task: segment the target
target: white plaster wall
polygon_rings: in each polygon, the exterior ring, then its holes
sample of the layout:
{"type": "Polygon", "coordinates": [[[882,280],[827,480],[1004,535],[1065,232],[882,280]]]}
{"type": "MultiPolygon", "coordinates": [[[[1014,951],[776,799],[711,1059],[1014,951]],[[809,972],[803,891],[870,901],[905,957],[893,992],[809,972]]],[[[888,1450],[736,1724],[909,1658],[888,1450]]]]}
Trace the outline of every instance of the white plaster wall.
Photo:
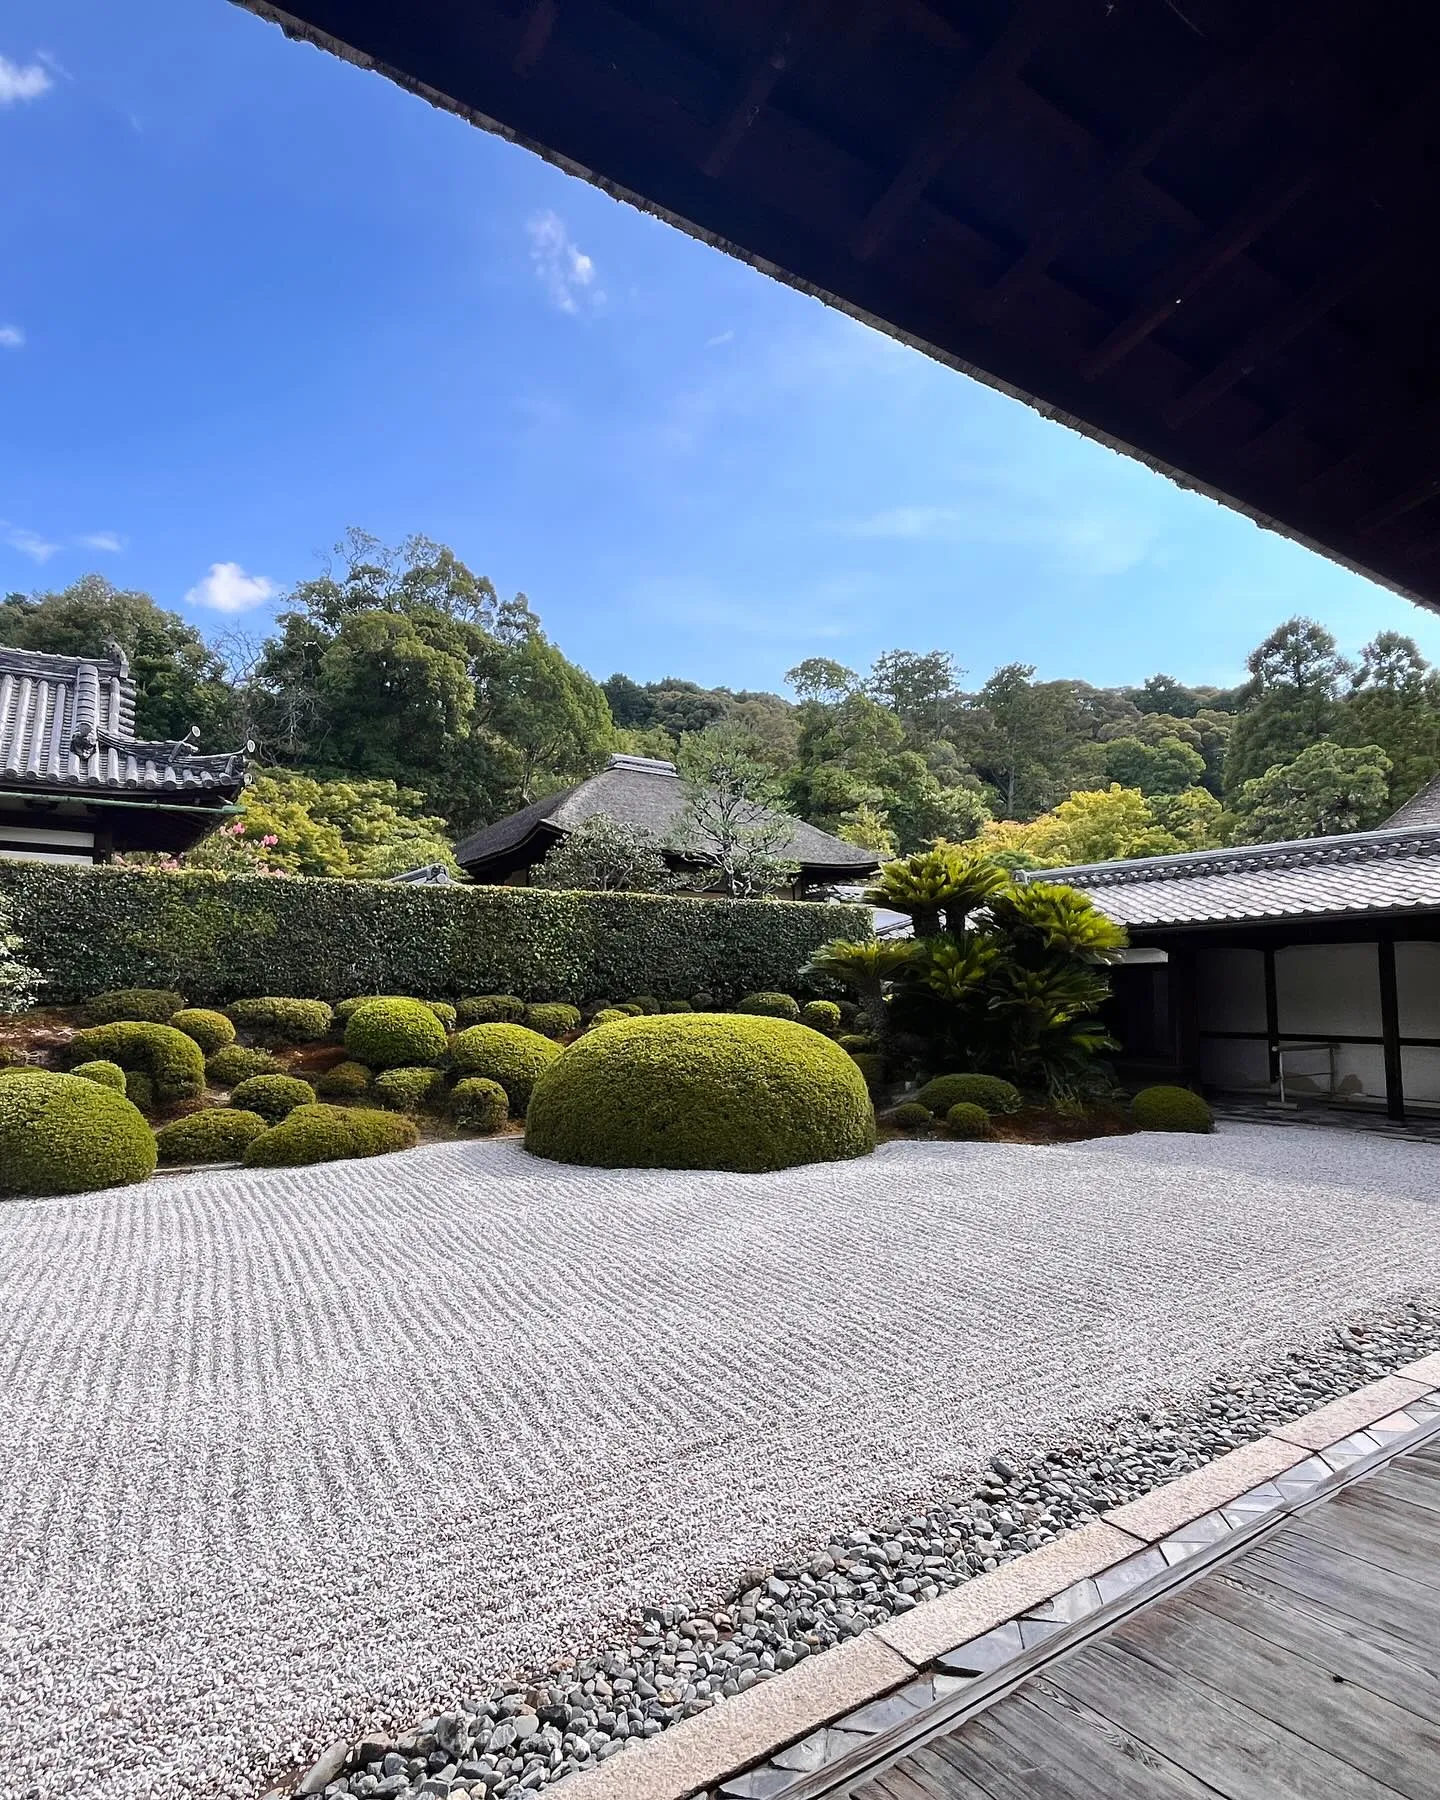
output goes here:
{"type": "Polygon", "coordinates": [[[1440,943],[1418,942],[1401,942],[1396,944],[1396,970],[1400,1035],[1440,1038],[1440,943]]]}
{"type": "Polygon", "coordinates": [[[1292,946],[1276,952],[1276,981],[1279,1031],[1282,1037],[1332,1034],[1379,1035],[1381,1031],[1377,948],[1374,943],[1292,946]]]}

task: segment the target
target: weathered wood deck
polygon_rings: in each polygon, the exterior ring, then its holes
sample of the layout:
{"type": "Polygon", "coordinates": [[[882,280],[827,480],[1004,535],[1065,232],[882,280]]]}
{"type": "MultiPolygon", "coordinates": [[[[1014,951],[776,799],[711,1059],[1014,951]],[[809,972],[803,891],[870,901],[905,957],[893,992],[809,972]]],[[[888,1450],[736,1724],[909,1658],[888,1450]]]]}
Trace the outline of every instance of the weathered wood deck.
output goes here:
{"type": "Polygon", "coordinates": [[[933,1735],[888,1758],[879,1742],[869,1770],[850,1769],[827,1791],[842,1800],[1246,1800],[1440,1800],[1440,1441],[1433,1439],[1282,1524],[1271,1534],[1037,1668],[1018,1686],[966,1720],[938,1723],[933,1735]]]}

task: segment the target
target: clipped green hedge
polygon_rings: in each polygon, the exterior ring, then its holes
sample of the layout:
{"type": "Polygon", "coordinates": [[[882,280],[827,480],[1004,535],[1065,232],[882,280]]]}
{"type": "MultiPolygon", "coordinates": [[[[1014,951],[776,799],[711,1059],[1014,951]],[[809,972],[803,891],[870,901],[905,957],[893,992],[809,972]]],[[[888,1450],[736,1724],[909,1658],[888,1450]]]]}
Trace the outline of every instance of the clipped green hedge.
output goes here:
{"type": "Polygon", "coordinates": [[[472,1025],[452,1039],[451,1052],[455,1069],[461,1076],[477,1076],[496,1081],[505,1089],[512,1114],[517,1118],[525,1115],[535,1082],[545,1069],[563,1053],[560,1045],[525,1026],[508,1023],[472,1025]]]}
{"type": "Polygon", "coordinates": [[[245,1079],[236,1085],[231,1094],[231,1107],[259,1115],[268,1124],[277,1123],[297,1106],[313,1103],[316,1097],[315,1089],[305,1080],[284,1074],[262,1074],[245,1079]]]}
{"type": "Polygon", "coordinates": [[[165,1023],[186,1005],[184,995],[170,989],[128,987],[99,992],[86,999],[83,1009],[84,1020],[91,1025],[123,1021],[165,1023]]]}
{"type": "Polygon", "coordinates": [[[232,1043],[224,1046],[206,1059],[204,1067],[207,1082],[214,1086],[232,1088],[246,1080],[260,1075],[284,1073],[280,1061],[265,1050],[232,1043]]]}
{"type": "Polygon", "coordinates": [[[368,1091],[372,1078],[370,1069],[364,1064],[353,1060],[344,1060],[317,1074],[312,1080],[316,1093],[324,1097],[345,1098],[358,1098],[368,1091]]]}
{"type": "Polygon", "coordinates": [[[92,1080],[41,1071],[28,1071],[0,1082],[0,1193],[31,1195],[63,1195],[128,1184],[148,1178],[156,1167],[157,1151],[154,1135],[137,1109],[122,1095],[92,1080]]]}
{"type": "Polygon", "coordinates": [[[199,871],[185,873],[0,861],[0,893],[10,900],[27,958],[45,977],[47,1000],[72,1003],[119,984],[180,989],[201,1005],[264,994],[335,1000],[358,994],[542,994],[574,1003],[602,996],[658,993],[660,999],[692,998],[702,990],[727,1003],[748,992],[791,989],[812,953],[830,939],[868,937],[873,919],[868,906],[778,901],[724,902],[680,896],[553,892],[539,889],[270,878],[199,871]]]}
{"type": "Polygon", "coordinates": [[[126,1021],[88,1027],[76,1032],[67,1049],[74,1062],[105,1060],[147,1078],[159,1104],[200,1095],[205,1083],[205,1061],[199,1045],[184,1033],[164,1024],[126,1021]]]}
{"type": "Polygon", "coordinates": [[[250,1144],[269,1128],[266,1120],[255,1112],[228,1107],[208,1107],[160,1127],[155,1134],[160,1162],[165,1163],[203,1163],[239,1161],[250,1144]]]}
{"type": "Polygon", "coordinates": [[[949,1106],[945,1114],[946,1123],[952,1135],[965,1139],[984,1139],[992,1134],[990,1116],[985,1107],[977,1102],[960,1100],[949,1106]]]}
{"type": "Polygon", "coordinates": [[[416,1146],[419,1131],[413,1121],[398,1113],[364,1108],[347,1108],[316,1103],[298,1107],[247,1147],[243,1155],[246,1166],[285,1167],[384,1154],[416,1146]]]}
{"type": "Polygon", "coordinates": [[[549,1002],[528,1006],[522,1023],[545,1037],[558,1039],[580,1029],[581,1015],[579,1008],[565,1003],[549,1002]]]}
{"type": "Polygon", "coordinates": [[[934,1077],[919,1089],[917,1100],[938,1116],[947,1115],[953,1106],[963,1103],[978,1106],[988,1114],[1017,1112],[1023,1104],[1023,1096],[1017,1087],[1006,1079],[977,1073],[956,1073],[934,1077]]]}
{"type": "Polygon", "coordinates": [[[505,1090],[498,1082],[482,1077],[466,1077],[457,1082],[450,1094],[450,1110],[455,1125],[460,1130],[480,1134],[492,1134],[508,1121],[509,1103],[505,1090]]]}
{"type": "Polygon", "coordinates": [[[375,1069],[433,1064],[446,1054],[446,1034],[438,1018],[424,1002],[405,998],[375,998],[357,1007],[346,1022],[344,1040],[348,1056],[375,1069]]]}
{"type": "Polygon", "coordinates": [[[262,1044],[293,1045],[315,1042],[324,1038],[330,1031],[333,1015],[331,1007],[323,1001],[268,995],[235,1000],[227,1010],[230,1018],[237,1027],[262,1044]]]}
{"type": "Polygon", "coordinates": [[[416,1066],[390,1068],[377,1074],[373,1083],[375,1096],[386,1109],[408,1114],[415,1114],[440,1104],[445,1094],[444,1076],[437,1068],[416,1066]]]}
{"type": "Polygon", "coordinates": [[[116,1063],[105,1059],[80,1063],[69,1071],[74,1075],[93,1082],[122,1094],[126,1092],[127,1080],[126,1072],[116,1063]]]}
{"type": "Polygon", "coordinates": [[[193,1038],[207,1056],[236,1041],[236,1027],[225,1014],[215,1010],[200,1008],[184,1008],[172,1015],[168,1022],[174,1028],[193,1038]]]}

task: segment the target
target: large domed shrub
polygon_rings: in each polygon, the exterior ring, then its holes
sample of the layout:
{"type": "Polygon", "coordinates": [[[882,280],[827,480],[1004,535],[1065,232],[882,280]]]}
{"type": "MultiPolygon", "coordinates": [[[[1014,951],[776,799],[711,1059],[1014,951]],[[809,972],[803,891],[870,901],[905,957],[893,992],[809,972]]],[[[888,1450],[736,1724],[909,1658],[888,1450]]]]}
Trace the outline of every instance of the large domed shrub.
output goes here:
{"type": "Polygon", "coordinates": [[[229,1107],[208,1107],[162,1126],[155,1134],[160,1161],[164,1163],[205,1163],[239,1161],[250,1144],[269,1128],[267,1121],[256,1112],[229,1107]]]}
{"type": "Polygon", "coordinates": [[[526,1147],[540,1156],[589,1166],[699,1168],[755,1172],[867,1154],[875,1145],[874,1114],[862,1075],[852,1059],[827,1039],[797,1023],[751,1015],[696,1015],[635,1018],[588,1034],[565,1051],[536,1083],[527,1120],[526,1147]]]}
{"type": "Polygon", "coordinates": [[[920,1088],[916,1099],[938,1116],[946,1116],[953,1105],[965,1103],[981,1107],[988,1114],[1017,1112],[1023,1104],[1023,1096],[1015,1085],[1001,1078],[976,1073],[959,1073],[935,1077],[920,1088]]]}
{"type": "Polygon", "coordinates": [[[107,1060],[147,1078],[159,1105],[200,1095],[205,1083],[205,1060],[199,1045],[183,1032],[164,1024],[125,1021],[90,1027],[76,1033],[68,1049],[74,1062],[107,1060]]]}
{"type": "Polygon", "coordinates": [[[263,1074],[248,1078],[235,1086],[231,1095],[231,1106],[257,1114],[269,1124],[276,1124],[297,1106],[313,1103],[316,1097],[314,1088],[306,1080],[283,1074],[263,1074]]]}
{"type": "Polygon", "coordinates": [[[498,1082],[506,1091],[512,1115],[518,1118],[525,1115],[535,1082],[544,1071],[564,1053],[560,1045],[521,1025],[505,1023],[475,1025],[459,1033],[450,1046],[455,1070],[459,1075],[483,1077],[498,1082]]]}
{"type": "Polygon", "coordinates": [[[263,996],[237,1000],[226,1011],[235,1025],[262,1044],[289,1045],[316,1042],[325,1037],[330,1030],[333,1016],[331,1007],[323,1001],[288,997],[263,996]]]}
{"type": "Polygon", "coordinates": [[[204,1008],[184,1008],[172,1015],[168,1022],[174,1028],[182,1031],[199,1045],[203,1053],[208,1056],[234,1042],[236,1037],[236,1027],[224,1013],[204,1008]]]}
{"type": "Polygon", "coordinates": [[[318,1104],[300,1106],[250,1144],[243,1155],[246,1166],[289,1167],[328,1161],[372,1156],[412,1148],[418,1141],[418,1130],[413,1121],[401,1114],[375,1109],[342,1107],[318,1104]]]}
{"type": "Polygon", "coordinates": [[[418,999],[381,997],[365,1002],[354,1010],[346,1024],[344,1043],[350,1057],[376,1069],[432,1064],[444,1055],[446,1048],[446,1032],[433,1011],[418,999]]]}
{"type": "Polygon", "coordinates": [[[103,992],[90,998],[82,1007],[82,1013],[87,1023],[95,1025],[121,1021],[165,1023],[186,1004],[184,996],[176,991],[144,988],[128,988],[103,992]]]}
{"type": "Polygon", "coordinates": [[[156,1139],[141,1114],[124,1096],[99,1083],[73,1076],[36,1071],[0,1082],[0,1193],[44,1195],[70,1194],[146,1180],[156,1168],[156,1139]]]}
{"type": "Polygon", "coordinates": [[[1142,1130],[1206,1133],[1214,1130],[1214,1115],[1208,1104],[1201,1096],[1186,1088],[1175,1085],[1158,1084],[1141,1090],[1133,1097],[1131,1111],[1136,1124],[1142,1130]]]}

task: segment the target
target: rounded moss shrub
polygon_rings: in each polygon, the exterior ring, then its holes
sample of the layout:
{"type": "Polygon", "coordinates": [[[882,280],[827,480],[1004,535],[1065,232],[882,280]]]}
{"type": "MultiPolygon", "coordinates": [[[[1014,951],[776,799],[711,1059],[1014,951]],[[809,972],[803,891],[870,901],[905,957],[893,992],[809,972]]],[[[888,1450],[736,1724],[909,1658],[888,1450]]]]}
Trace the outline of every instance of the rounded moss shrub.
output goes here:
{"type": "Polygon", "coordinates": [[[634,1016],[625,1009],[618,1007],[609,1007],[598,1010],[591,1018],[589,1022],[592,1028],[598,1026],[619,1021],[634,1016]]]}
{"type": "Polygon", "coordinates": [[[236,1085],[231,1094],[231,1106],[259,1115],[268,1124],[277,1123],[297,1106],[313,1103],[316,1097],[314,1088],[305,1080],[284,1074],[262,1074],[247,1079],[236,1085]]]}
{"type": "Polygon", "coordinates": [[[418,1131],[413,1121],[397,1113],[375,1109],[338,1107],[316,1103],[299,1107],[248,1145],[243,1160],[247,1166],[286,1167],[377,1155],[412,1148],[418,1141],[418,1131]]]}
{"type": "Polygon", "coordinates": [[[143,1113],[147,1115],[155,1110],[157,1103],[155,1085],[150,1076],[142,1070],[133,1069],[125,1072],[125,1095],[143,1113]]]}
{"type": "Polygon", "coordinates": [[[902,1130],[910,1131],[928,1128],[934,1123],[934,1118],[928,1108],[916,1102],[905,1102],[894,1109],[890,1116],[892,1123],[902,1130]]]}
{"type": "Polygon", "coordinates": [[[325,1097],[342,1098],[358,1098],[366,1093],[371,1083],[371,1072],[365,1064],[347,1059],[313,1077],[313,1085],[317,1094],[325,1097]]]}
{"type": "Polygon", "coordinates": [[[188,1035],[163,1023],[122,1021],[90,1027],[76,1033],[68,1049],[74,1062],[109,1060],[127,1071],[146,1075],[153,1086],[155,1101],[160,1105],[200,1095],[205,1083],[205,1061],[199,1045],[188,1035]]]}
{"type": "Polygon", "coordinates": [[[444,1076],[434,1067],[400,1067],[382,1071],[374,1079],[374,1094],[382,1105],[391,1110],[413,1115],[440,1102],[445,1092],[444,1076]]]}
{"type": "Polygon", "coordinates": [[[699,1012],[711,1012],[719,1010],[719,1001],[717,996],[709,991],[703,990],[697,992],[691,996],[692,1010],[699,1012]]]}
{"type": "Polygon", "coordinates": [[[35,1071],[0,1082],[0,1193],[46,1195],[77,1193],[141,1181],[153,1173],[157,1158],[156,1139],[139,1111],[122,1095],[97,1082],[67,1075],[35,1071]]]}
{"type": "Polygon", "coordinates": [[[633,1016],[643,1016],[657,1015],[662,1012],[662,1003],[656,996],[643,994],[632,996],[626,1004],[630,1007],[636,1009],[633,1016]]]}
{"type": "Polygon", "coordinates": [[[989,1114],[1017,1112],[1023,1104],[1023,1097],[1019,1089],[1005,1079],[981,1074],[962,1073],[937,1076],[919,1088],[917,1099],[938,1116],[946,1116],[956,1103],[970,1103],[980,1107],[989,1114]]]}
{"type": "Polygon", "coordinates": [[[317,1042],[330,1032],[333,1016],[331,1007],[323,1001],[271,996],[249,998],[236,1001],[227,1009],[228,1016],[238,1028],[262,1043],[287,1045],[317,1042]]]}
{"type": "Polygon", "coordinates": [[[160,1127],[155,1134],[160,1162],[165,1163],[206,1163],[240,1161],[249,1145],[268,1129],[267,1120],[255,1112],[228,1107],[208,1107],[160,1127]]]}
{"type": "Polygon", "coordinates": [[[494,1133],[509,1119],[509,1103],[505,1090],[498,1082],[480,1077],[468,1077],[457,1082],[450,1095],[450,1111],[455,1124],[460,1130],[480,1134],[494,1133]]]}
{"type": "Polygon", "coordinates": [[[434,1063],[446,1053],[446,1032],[433,1012],[420,1000],[381,997],[365,1002],[352,1013],[345,1027],[345,1047],[351,1058],[376,1069],[415,1066],[434,1063]]]}
{"type": "Polygon", "coordinates": [[[125,1093],[127,1084],[126,1072],[117,1064],[106,1060],[97,1060],[80,1064],[72,1069],[71,1073],[83,1079],[95,1082],[116,1092],[125,1093]]]}
{"type": "Polygon", "coordinates": [[[174,1028],[183,1032],[197,1043],[204,1054],[208,1056],[234,1042],[236,1037],[236,1027],[223,1012],[201,1008],[184,1008],[172,1015],[168,1022],[174,1028]]]}
{"type": "Polygon", "coordinates": [[[186,1004],[184,996],[172,990],[141,988],[129,988],[103,992],[90,998],[82,1007],[82,1013],[87,1023],[96,1025],[121,1021],[165,1023],[186,1004]]]}
{"type": "Polygon", "coordinates": [[[695,1009],[691,1001],[682,999],[663,1002],[660,1009],[661,1013],[667,1015],[674,1015],[692,1013],[695,1009]]]}
{"type": "Polygon", "coordinates": [[[465,1027],[473,1024],[505,1022],[517,1023],[524,1019],[526,1003],[516,995],[491,994],[462,998],[457,1005],[458,1022],[465,1027]]]}
{"type": "MultiPolygon", "coordinates": [[[[343,1027],[358,1007],[375,998],[391,999],[416,998],[412,996],[392,995],[368,995],[352,997],[341,1001],[333,1008],[332,1027],[343,1027]]],[[[422,1000],[421,1004],[426,1005],[448,1031],[455,1027],[457,1016],[456,1008],[447,1002],[422,1000]]]]}
{"type": "Polygon", "coordinates": [[[447,1032],[454,1031],[458,1022],[458,1014],[456,1006],[444,1001],[427,1000],[423,1002],[433,1013],[447,1032]]]}
{"type": "Polygon", "coordinates": [[[564,1053],[559,1045],[522,1025],[506,1023],[475,1025],[457,1034],[450,1047],[456,1072],[463,1076],[480,1076],[498,1082],[505,1090],[513,1117],[525,1116],[534,1085],[540,1074],[564,1053]]]}
{"type": "Polygon", "coordinates": [[[1131,1102],[1132,1116],[1140,1130],[1207,1133],[1214,1130],[1214,1115],[1207,1102],[1192,1090],[1175,1085],[1159,1084],[1138,1091],[1131,1102]]]}
{"type": "Polygon", "coordinates": [[[873,1036],[861,1033],[847,1033],[839,1036],[837,1040],[840,1047],[850,1052],[864,1052],[873,1051],[876,1047],[876,1041],[873,1036]]]}
{"type": "Polygon", "coordinates": [[[968,1101],[958,1101],[951,1105],[945,1112],[945,1122],[952,1135],[965,1139],[982,1139],[990,1136],[992,1131],[989,1114],[981,1104],[968,1101]]]}
{"type": "Polygon", "coordinates": [[[628,1017],[638,1017],[645,1015],[645,1007],[637,1001],[618,1002],[615,1009],[628,1017]]]}
{"type": "Polygon", "coordinates": [[[539,1156],[588,1166],[698,1168],[755,1172],[867,1154],[875,1143],[874,1114],[864,1083],[852,1060],[834,1044],[794,1022],[734,1014],[635,1018],[583,1037],[557,1058],[536,1083],[527,1120],[526,1147],[539,1156]]]}
{"type": "Polygon", "coordinates": [[[807,1002],[800,1010],[800,1021],[810,1028],[829,1034],[837,1033],[841,1024],[841,1014],[839,1005],[833,1001],[820,999],[807,1002]]]}
{"type": "Polygon", "coordinates": [[[204,1067],[206,1081],[213,1086],[231,1088],[252,1077],[283,1072],[282,1064],[267,1051],[231,1044],[222,1048],[207,1058],[204,1067]]]}
{"type": "Polygon", "coordinates": [[[756,992],[745,995],[737,1002],[734,1010],[739,1014],[754,1015],[799,1022],[802,1013],[799,1004],[788,994],[776,992],[756,992]]]}
{"type": "Polygon", "coordinates": [[[581,1022],[580,1010],[572,1005],[557,1002],[536,1004],[527,1008],[524,1023],[531,1029],[549,1038],[557,1039],[578,1030],[581,1022]]]}
{"type": "Polygon", "coordinates": [[[883,1056],[872,1050],[843,1051],[859,1071],[862,1078],[870,1089],[877,1089],[883,1085],[885,1078],[885,1064],[883,1056]]]}

